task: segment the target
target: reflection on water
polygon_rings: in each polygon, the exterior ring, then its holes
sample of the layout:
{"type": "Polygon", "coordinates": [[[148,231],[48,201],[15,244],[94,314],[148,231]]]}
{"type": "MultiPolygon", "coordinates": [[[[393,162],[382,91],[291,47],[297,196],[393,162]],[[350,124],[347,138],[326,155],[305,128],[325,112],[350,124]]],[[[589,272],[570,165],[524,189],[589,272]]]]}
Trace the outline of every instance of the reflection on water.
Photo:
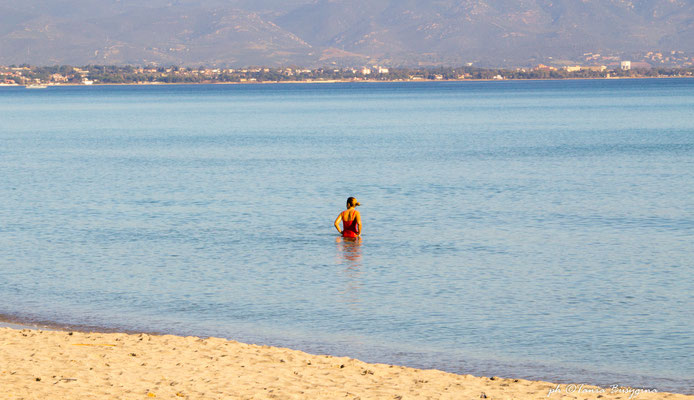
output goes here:
{"type": "Polygon", "coordinates": [[[345,303],[353,307],[360,303],[359,293],[361,285],[360,275],[362,274],[362,237],[350,238],[336,237],[337,253],[337,263],[345,267],[342,273],[345,278],[345,288],[339,293],[344,297],[345,303]]]}
{"type": "Polygon", "coordinates": [[[362,237],[350,238],[336,237],[336,241],[338,248],[338,255],[340,263],[349,265],[349,268],[358,269],[361,265],[362,251],[361,253],[362,237]]]}

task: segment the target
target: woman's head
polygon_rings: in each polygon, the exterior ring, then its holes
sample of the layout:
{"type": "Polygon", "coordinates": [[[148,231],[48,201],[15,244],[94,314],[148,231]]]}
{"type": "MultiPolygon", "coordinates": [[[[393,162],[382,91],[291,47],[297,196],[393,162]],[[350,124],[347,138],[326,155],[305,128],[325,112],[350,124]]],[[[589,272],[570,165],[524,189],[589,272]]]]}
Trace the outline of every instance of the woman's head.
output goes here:
{"type": "Polygon", "coordinates": [[[357,202],[356,198],[352,197],[349,197],[347,200],[346,204],[347,208],[358,206],[360,206],[360,203],[357,202]]]}

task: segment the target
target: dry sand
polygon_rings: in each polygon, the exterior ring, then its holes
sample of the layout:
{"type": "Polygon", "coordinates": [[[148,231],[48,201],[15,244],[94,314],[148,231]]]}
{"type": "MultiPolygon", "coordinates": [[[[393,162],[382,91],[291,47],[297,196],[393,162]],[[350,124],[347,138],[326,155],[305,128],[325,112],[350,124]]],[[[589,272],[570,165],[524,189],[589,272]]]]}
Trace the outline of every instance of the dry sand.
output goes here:
{"type": "Polygon", "coordinates": [[[31,399],[327,399],[629,399],[694,399],[694,397],[679,394],[631,392],[624,388],[616,390],[591,386],[573,386],[523,380],[479,377],[381,364],[369,364],[351,358],[314,355],[288,349],[245,344],[225,339],[114,333],[89,333],[0,328],[0,400],[31,399]]]}

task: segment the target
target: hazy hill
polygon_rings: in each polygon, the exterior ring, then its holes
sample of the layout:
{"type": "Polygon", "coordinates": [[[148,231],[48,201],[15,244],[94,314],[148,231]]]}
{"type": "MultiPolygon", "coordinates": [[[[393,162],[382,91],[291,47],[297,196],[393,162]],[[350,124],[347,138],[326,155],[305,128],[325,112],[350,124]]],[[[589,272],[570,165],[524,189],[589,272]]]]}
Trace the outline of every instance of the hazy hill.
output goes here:
{"type": "Polygon", "coordinates": [[[475,63],[479,65],[524,65],[543,61],[548,58],[576,60],[586,52],[621,53],[680,50],[694,53],[694,2],[687,0],[486,0],[210,0],[202,2],[194,0],[106,0],[97,2],[90,0],[0,0],[0,64],[122,64],[127,63],[247,65],[302,65],[382,63],[397,65],[475,63]]]}
{"type": "Polygon", "coordinates": [[[500,0],[443,0],[427,2],[414,0],[379,0],[335,1],[323,0],[313,4],[305,5],[279,18],[277,23],[316,46],[333,47],[399,62],[411,59],[436,62],[485,61],[498,64],[505,59],[516,63],[535,58],[574,58],[586,52],[631,52],[658,49],[693,51],[694,47],[694,3],[678,0],[528,0],[522,1],[500,0]]]}

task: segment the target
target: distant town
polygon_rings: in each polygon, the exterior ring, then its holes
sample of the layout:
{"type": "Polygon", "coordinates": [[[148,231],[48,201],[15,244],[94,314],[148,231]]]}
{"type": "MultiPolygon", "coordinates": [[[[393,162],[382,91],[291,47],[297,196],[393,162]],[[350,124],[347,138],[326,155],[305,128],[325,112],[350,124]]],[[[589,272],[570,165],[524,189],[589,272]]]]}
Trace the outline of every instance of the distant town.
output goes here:
{"type": "MultiPolygon", "coordinates": [[[[215,83],[332,82],[372,81],[443,81],[476,80],[563,79],[638,78],[659,77],[694,77],[694,66],[670,68],[648,66],[626,60],[621,60],[610,65],[567,65],[559,67],[540,64],[532,68],[499,69],[477,68],[471,65],[455,68],[436,67],[428,68],[396,68],[374,65],[346,68],[333,68],[329,67],[310,69],[298,67],[264,67],[226,68],[162,66],[152,67],[91,65],[78,67],[68,66],[40,66],[20,65],[0,66],[0,86],[16,86],[39,87],[54,85],[131,84],[215,83]]],[[[588,55],[589,60],[595,56],[588,55]]]]}

